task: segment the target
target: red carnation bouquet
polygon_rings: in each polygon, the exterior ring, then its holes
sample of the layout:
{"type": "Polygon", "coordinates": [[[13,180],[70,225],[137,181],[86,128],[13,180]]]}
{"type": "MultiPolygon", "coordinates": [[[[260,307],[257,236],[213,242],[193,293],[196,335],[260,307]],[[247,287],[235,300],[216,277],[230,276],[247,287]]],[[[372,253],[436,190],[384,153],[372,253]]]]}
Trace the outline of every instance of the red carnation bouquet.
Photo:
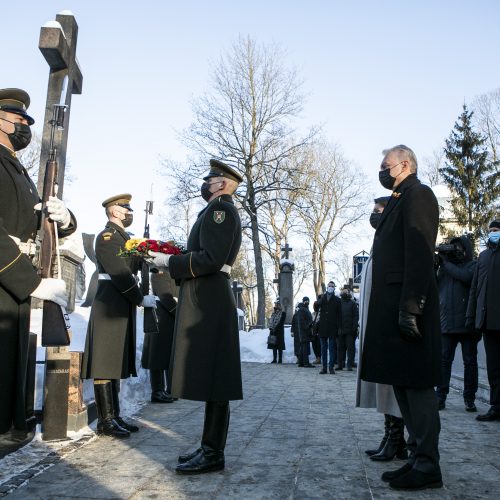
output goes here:
{"type": "Polygon", "coordinates": [[[179,255],[186,252],[185,251],[184,247],[173,240],[165,242],[158,240],[133,238],[126,241],[123,251],[121,249],[118,255],[122,257],[136,257],[145,258],[150,256],[150,251],[171,255],[179,255]]]}

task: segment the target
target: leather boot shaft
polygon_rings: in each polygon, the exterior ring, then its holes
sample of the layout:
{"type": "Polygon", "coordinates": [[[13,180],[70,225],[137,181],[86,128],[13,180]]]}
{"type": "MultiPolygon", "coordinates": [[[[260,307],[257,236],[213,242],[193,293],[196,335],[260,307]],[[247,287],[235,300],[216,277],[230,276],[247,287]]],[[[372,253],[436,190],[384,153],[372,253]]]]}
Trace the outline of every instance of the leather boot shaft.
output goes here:
{"type": "Polygon", "coordinates": [[[202,439],[202,448],[207,451],[212,450],[217,453],[223,453],[226,443],[230,417],[230,413],[229,402],[214,402],[206,402],[205,417],[202,439]]]}

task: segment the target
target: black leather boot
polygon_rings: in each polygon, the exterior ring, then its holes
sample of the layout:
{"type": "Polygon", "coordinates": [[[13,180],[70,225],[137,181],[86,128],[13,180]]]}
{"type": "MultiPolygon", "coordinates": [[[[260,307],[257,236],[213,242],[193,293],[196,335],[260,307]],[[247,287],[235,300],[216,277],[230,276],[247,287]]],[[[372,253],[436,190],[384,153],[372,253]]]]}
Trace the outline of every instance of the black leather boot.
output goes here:
{"type": "Polygon", "coordinates": [[[373,449],[365,450],[365,453],[370,456],[372,456],[380,452],[384,447],[387,441],[389,433],[390,419],[390,415],[386,414],[384,414],[384,435],[378,448],[377,449],[373,449]]]}
{"type": "Polygon", "coordinates": [[[156,403],[171,403],[175,400],[165,392],[165,379],[164,370],[152,369],[150,371],[151,397],[151,402],[156,403]]]}
{"type": "Polygon", "coordinates": [[[404,423],[403,419],[394,416],[390,416],[389,432],[387,441],[381,451],[374,455],[370,456],[370,459],[377,461],[388,461],[392,460],[396,457],[400,459],[407,459],[408,454],[406,447],[406,442],[404,438],[404,423]]]}
{"type": "Polygon", "coordinates": [[[100,384],[94,384],[94,388],[95,400],[98,417],[97,430],[97,434],[123,438],[130,436],[130,432],[118,424],[114,417],[112,386],[111,382],[100,384]]]}
{"type": "Polygon", "coordinates": [[[127,430],[132,433],[139,431],[139,427],[133,424],[127,423],[120,415],[120,404],[119,400],[120,380],[111,380],[112,389],[113,405],[114,419],[121,427],[127,430]]]}
{"type": "Polygon", "coordinates": [[[203,432],[201,449],[189,455],[179,457],[180,464],[176,467],[176,472],[182,474],[198,474],[216,471],[224,469],[225,464],[224,451],[226,443],[230,415],[229,406],[229,402],[206,402],[205,419],[203,432]],[[189,456],[193,457],[184,462],[180,462],[189,456]]]}

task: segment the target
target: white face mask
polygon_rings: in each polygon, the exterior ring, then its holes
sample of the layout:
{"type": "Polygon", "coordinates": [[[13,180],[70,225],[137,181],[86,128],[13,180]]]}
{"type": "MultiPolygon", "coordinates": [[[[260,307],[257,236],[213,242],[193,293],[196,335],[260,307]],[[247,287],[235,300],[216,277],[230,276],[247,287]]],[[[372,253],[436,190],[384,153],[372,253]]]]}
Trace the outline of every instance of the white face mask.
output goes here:
{"type": "Polygon", "coordinates": [[[328,287],[327,289],[327,293],[331,294],[334,293],[334,288],[332,287],[328,287]]]}

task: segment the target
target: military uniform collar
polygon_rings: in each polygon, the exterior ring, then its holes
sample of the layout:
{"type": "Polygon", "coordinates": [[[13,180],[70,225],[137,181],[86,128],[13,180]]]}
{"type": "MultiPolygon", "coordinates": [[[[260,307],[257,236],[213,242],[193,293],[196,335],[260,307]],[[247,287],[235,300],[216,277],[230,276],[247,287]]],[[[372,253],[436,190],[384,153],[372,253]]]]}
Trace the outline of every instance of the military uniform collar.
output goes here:
{"type": "Polygon", "coordinates": [[[21,173],[23,173],[23,168],[17,157],[16,153],[6,146],[2,144],[0,144],[0,157],[4,157],[9,160],[12,165],[14,165],[17,170],[21,173]]]}
{"type": "Polygon", "coordinates": [[[219,202],[224,201],[235,204],[234,203],[232,196],[227,194],[224,194],[218,197],[211,201],[215,201],[219,202]]]}
{"type": "Polygon", "coordinates": [[[106,223],[106,228],[112,229],[120,233],[125,239],[129,239],[130,237],[126,230],[115,223],[108,221],[107,225],[106,223]]]}

